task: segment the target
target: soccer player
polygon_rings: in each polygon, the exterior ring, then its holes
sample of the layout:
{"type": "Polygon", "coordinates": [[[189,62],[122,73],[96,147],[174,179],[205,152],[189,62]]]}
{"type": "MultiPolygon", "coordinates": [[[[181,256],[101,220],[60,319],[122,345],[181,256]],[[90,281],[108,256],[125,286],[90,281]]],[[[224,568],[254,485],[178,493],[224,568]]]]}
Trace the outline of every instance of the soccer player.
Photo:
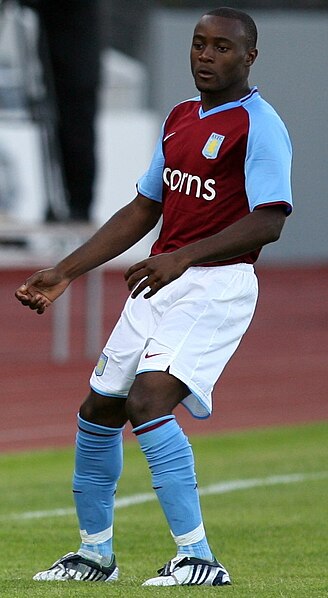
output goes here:
{"type": "Polygon", "coordinates": [[[122,430],[128,419],[150,467],[153,485],[177,549],[176,555],[152,578],[143,583],[147,586],[195,585],[219,586],[231,583],[228,571],[217,561],[207,540],[198,494],[192,448],[172,412],[180,402],[197,418],[207,418],[212,412],[212,389],[250,324],[257,300],[257,280],[253,267],[262,246],[277,240],[292,206],[290,182],[291,146],[285,126],[273,108],[248,83],[249,71],[257,56],[257,30],[252,18],[243,12],[229,8],[220,8],[203,15],[195,28],[191,49],[191,69],[200,96],[183,102],[174,107],[165,122],[149,169],[138,181],[136,197],[115,215],[87,242],[52,268],[35,273],[15,292],[18,300],[41,314],[79,276],[122,253],[145,235],[163,218],[160,234],[147,258],[129,268],[125,275],[131,294],[91,376],[91,391],[79,411],[73,488],[82,542],[76,553],[65,555],[47,570],[37,573],[33,579],[47,581],[73,579],[113,581],[119,576],[113,549],[113,513],[115,492],[122,468],[122,430]]]}

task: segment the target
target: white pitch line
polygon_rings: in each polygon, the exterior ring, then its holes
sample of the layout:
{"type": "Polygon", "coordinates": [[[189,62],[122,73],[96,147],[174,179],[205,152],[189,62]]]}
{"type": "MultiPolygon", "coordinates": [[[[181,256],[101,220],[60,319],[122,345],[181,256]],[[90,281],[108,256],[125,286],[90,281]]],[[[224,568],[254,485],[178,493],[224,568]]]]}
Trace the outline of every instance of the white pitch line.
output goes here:
{"type": "MultiPolygon", "coordinates": [[[[223,494],[239,490],[249,489],[257,487],[261,487],[310,481],[314,481],[328,478],[328,471],[324,472],[308,473],[295,473],[284,475],[279,475],[262,478],[254,478],[233,480],[210,485],[199,489],[199,494],[203,496],[223,494]]],[[[70,516],[75,514],[75,508],[61,508],[57,509],[8,514],[0,517],[0,521],[20,521],[36,519],[41,519],[70,516]]],[[[115,505],[115,509],[123,508],[139,504],[143,504],[149,502],[157,500],[156,493],[142,493],[116,499],[115,505]]]]}

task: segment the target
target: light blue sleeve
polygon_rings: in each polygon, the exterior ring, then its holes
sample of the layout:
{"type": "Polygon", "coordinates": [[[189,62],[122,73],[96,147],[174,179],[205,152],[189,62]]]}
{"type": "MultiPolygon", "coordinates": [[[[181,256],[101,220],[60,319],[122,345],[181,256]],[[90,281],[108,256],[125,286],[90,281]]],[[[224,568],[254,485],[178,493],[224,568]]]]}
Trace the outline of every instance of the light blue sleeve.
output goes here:
{"type": "Polygon", "coordinates": [[[163,179],[164,157],[162,147],[164,124],[159,139],[158,139],[150,165],[147,171],[141,176],[137,182],[137,189],[139,193],[148,198],[160,202],[162,201],[163,179]]]}
{"type": "Polygon", "coordinates": [[[250,210],[252,211],[258,206],[283,202],[289,205],[286,213],[292,212],[291,172],[292,150],[291,144],[287,130],[283,122],[271,106],[262,99],[262,105],[258,105],[250,103],[247,107],[250,118],[250,126],[245,165],[246,189],[250,210]]]}

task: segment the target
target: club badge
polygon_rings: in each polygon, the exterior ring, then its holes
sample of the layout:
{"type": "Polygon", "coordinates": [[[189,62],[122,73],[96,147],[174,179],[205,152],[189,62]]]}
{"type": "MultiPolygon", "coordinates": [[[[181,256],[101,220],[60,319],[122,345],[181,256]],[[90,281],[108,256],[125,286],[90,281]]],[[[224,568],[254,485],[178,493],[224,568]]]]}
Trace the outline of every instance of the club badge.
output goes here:
{"type": "Polygon", "coordinates": [[[101,376],[103,373],[106,366],[108,360],[108,356],[107,356],[102,352],[98,360],[98,361],[97,365],[95,369],[95,373],[97,376],[101,376]]]}
{"type": "Polygon", "coordinates": [[[202,154],[205,158],[209,159],[213,159],[217,158],[220,148],[225,138],[225,136],[218,134],[213,132],[208,139],[204,147],[203,146],[202,154]]]}

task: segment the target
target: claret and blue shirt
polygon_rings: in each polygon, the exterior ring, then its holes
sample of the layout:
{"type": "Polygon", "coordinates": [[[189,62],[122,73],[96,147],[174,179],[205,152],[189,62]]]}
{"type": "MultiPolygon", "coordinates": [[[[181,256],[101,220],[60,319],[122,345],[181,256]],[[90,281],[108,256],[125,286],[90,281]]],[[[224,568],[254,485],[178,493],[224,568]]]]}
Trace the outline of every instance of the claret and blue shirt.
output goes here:
{"type": "MultiPolygon", "coordinates": [[[[184,101],[175,106],[165,121],[149,168],[137,183],[138,192],[148,198],[163,204],[163,221],[160,234],[152,249],[152,255],[171,251],[217,233],[254,210],[272,205],[284,205],[288,215],[292,209],[291,174],[292,147],[286,127],[274,108],[261,97],[255,86],[245,97],[203,112],[200,96],[184,101]]],[[[239,262],[254,263],[259,255],[258,250],[217,264],[221,265],[239,262]]]]}

